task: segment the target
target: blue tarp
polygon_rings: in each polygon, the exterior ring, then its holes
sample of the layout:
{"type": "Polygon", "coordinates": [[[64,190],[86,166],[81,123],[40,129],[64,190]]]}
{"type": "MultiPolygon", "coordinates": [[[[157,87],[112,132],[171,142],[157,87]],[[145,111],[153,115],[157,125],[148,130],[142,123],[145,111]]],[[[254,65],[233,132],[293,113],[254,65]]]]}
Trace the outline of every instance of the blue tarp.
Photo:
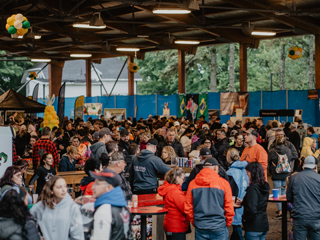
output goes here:
{"type": "MultiPolygon", "coordinates": [[[[166,96],[160,95],[140,95],[132,96],[88,97],[85,98],[85,103],[103,103],[103,108],[125,108],[128,116],[134,117],[135,105],[138,107],[137,114],[137,120],[141,117],[147,118],[149,114],[156,115],[162,115],[164,104],[168,103],[171,115],[178,115],[179,101],[178,94],[166,96]]],[[[319,100],[308,100],[308,91],[300,91],[288,90],[288,109],[302,109],[303,113],[302,117],[305,122],[314,126],[320,126],[318,123],[320,119],[319,100]]],[[[250,92],[249,97],[249,116],[258,118],[261,107],[261,93],[262,95],[262,109],[286,109],[286,91],[275,91],[271,92],[250,92]]],[[[214,93],[210,92],[208,95],[208,109],[220,109],[220,93],[214,93]]],[[[72,117],[71,114],[74,109],[74,105],[76,98],[65,98],[65,116],[72,117]]],[[[222,124],[231,117],[228,115],[220,115],[222,124]]],[[[273,118],[264,117],[265,124],[269,120],[273,120],[273,118]]],[[[280,121],[287,121],[287,117],[281,117],[280,121]]],[[[54,105],[57,112],[57,96],[54,105]]],[[[292,122],[293,118],[288,116],[288,121],[292,122]]],[[[43,103],[42,99],[38,99],[38,102],[43,103]]],[[[43,117],[43,114],[38,114],[39,117],[43,117]]],[[[85,116],[85,120],[90,116],[85,116]]]]}

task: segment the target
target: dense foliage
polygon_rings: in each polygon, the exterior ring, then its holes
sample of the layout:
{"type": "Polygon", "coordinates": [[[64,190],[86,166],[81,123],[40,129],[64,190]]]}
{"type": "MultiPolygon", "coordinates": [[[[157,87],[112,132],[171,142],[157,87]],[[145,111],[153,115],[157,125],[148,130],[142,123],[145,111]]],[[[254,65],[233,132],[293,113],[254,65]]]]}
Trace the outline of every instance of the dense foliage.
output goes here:
{"type": "MultiPolygon", "coordinates": [[[[285,89],[298,90],[303,90],[308,89],[309,73],[309,53],[310,35],[303,36],[260,41],[259,49],[248,49],[248,91],[270,91],[270,76],[273,72],[273,91],[280,89],[281,53],[281,47],[285,44],[285,89]],[[288,58],[288,48],[296,45],[303,48],[302,58],[295,60],[288,58]]],[[[199,47],[195,56],[191,55],[186,55],[186,63],[191,60],[186,69],[186,89],[187,93],[209,92],[211,65],[211,58],[213,50],[216,49],[217,69],[217,91],[229,91],[229,77],[230,51],[229,44],[225,44],[206,47],[199,47]]],[[[174,94],[178,92],[178,58],[176,50],[171,50],[146,53],[144,60],[135,60],[140,67],[139,72],[144,81],[138,83],[138,94],[152,94],[156,93],[163,94],[174,94]]],[[[239,45],[235,43],[235,80],[234,85],[235,91],[239,91],[239,45]]]]}
{"type": "MultiPolygon", "coordinates": [[[[0,87],[5,91],[9,90],[10,89],[17,90],[22,86],[21,79],[23,75],[25,70],[33,66],[35,64],[30,61],[0,61],[0,87]]],[[[25,95],[25,89],[23,89],[20,93],[24,95],[25,95]]],[[[0,54],[5,54],[5,51],[0,51],[0,54]]],[[[5,59],[12,59],[12,57],[8,57],[5,59]]],[[[25,59],[23,58],[18,58],[21,59],[25,59]]],[[[1,96],[2,92],[0,92],[1,96]]],[[[6,58],[1,58],[4,59],[6,58]]]]}

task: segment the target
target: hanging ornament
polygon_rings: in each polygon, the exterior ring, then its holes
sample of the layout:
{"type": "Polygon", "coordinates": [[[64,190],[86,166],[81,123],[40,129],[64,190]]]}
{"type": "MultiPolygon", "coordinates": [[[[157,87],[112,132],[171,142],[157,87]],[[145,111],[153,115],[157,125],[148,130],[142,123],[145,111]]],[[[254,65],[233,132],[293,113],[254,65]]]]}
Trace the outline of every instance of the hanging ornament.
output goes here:
{"type": "Polygon", "coordinates": [[[298,59],[296,58],[301,58],[302,56],[302,50],[303,52],[302,48],[299,48],[296,46],[293,47],[288,49],[289,53],[288,52],[288,57],[294,60],[298,59]]]}
{"type": "Polygon", "coordinates": [[[29,77],[31,80],[36,80],[36,79],[38,76],[36,72],[30,72],[29,77]]]}
{"type": "Polygon", "coordinates": [[[30,23],[27,18],[22,15],[23,14],[18,13],[18,14],[15,15],[15,14],[8,18],[7,17],[6,29],[11,36],[13,38],[17,38],[18,36],[22,36],[27,33],[29,26],[30,28],[30,23]]]}
{"type": "Polygon", "coordinates": [[[59,125],[59,119],[55,110],[53,104],[55,100],[55,98],[54,93],[52,97],[47,96],[45,100],[41,98],[46,104],[44,115],[43,122],[43,126],[50,127],[50,129],[51,129],[56,126],[57,128],[59,125]]]}
{"type": "Polygon", "coordinates": [[[130,62],[128,65],[128,70],[132,73],[137,73],[137,72],[139,68],[139,67],[136,63],[130,62]]]}

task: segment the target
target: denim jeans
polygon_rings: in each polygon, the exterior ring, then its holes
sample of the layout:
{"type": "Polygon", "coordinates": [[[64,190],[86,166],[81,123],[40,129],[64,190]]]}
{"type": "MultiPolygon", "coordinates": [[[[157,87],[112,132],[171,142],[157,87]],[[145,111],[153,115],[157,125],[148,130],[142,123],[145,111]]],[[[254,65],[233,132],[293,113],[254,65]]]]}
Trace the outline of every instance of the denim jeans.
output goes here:
{"type": "Polygon", "coordinates": [[[244,240],[243,235],[242,229],[241,225],[232,225],[233,229],[233,231],[231,235],[230,240],[244,240]]]}
{"type": "Polygon", "coordinates": [[[303,220],[293,219],[293,239],[295,240],[306,239],[308,236],[308,240],[316,240],[320,239],[320,220],[303,220]]]}
{"type": "Polygon", "coordinates": [[[166,236],[166,239],[169,240],[186,240],[186,232],[176,233],[169,232],[165,232],[166,236]]]}
{"type": "Polygon", "coordinates": [[[246,230],[245,235],[245,240],[265,240],[266,238],[267,232],[247,232],[246,230]]]}
{"type": "Polygon", "coordinates": [[[195,239],[198,240],[213,240],[211,239],[218,240],[228,240],[229,234],[228,229],[226,226],[224,229],[220,231],[204,230],[196,228],[195,231],[195,239]]]}
{"type": "MultiPolygon", "coordinates": [[[[273,180],[274,189],[279,189],[279,196],[285,195],[285,191],[286,181],[284,180],[273,180]]],[[[281,211],[282,209],[282,203],[277,203],[278,210],[281,211]]]]}

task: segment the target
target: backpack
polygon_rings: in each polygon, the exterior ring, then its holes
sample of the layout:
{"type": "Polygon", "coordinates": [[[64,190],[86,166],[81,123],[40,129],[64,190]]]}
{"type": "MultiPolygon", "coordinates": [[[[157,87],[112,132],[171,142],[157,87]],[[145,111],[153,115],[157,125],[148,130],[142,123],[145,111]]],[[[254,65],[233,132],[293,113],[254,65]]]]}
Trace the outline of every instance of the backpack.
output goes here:
{"type": "Polygon", "coordinates": [[[280,174],[283,173],[290,173],[291,171],[291,167],[289,163],[288,158],[286,154],[282,155],[278,154],[273,148],[274,152],[278,155],[278,161],[276,166],[272,161],[272,163],[275,168],[276,173],[280,174]]]}

